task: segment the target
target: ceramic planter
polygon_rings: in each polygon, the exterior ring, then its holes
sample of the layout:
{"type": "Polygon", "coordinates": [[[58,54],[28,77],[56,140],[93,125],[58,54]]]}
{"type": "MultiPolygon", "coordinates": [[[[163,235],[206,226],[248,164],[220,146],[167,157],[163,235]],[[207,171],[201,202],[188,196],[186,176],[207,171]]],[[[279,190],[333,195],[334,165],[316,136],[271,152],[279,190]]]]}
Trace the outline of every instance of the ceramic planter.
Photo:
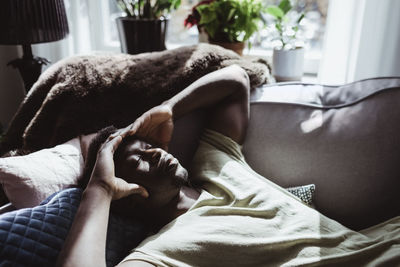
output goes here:
{"type": "Polygon", "coordinates": [[[156,19],[157,20],[149,19],[139,19],[128,17],[120,17],[116,19],[121,45],[121,52],[131,54],[136,54],[146,52],[161,51],[166,49],[165,43],[165,39],[168,21],[168,20],[164,18],[156,19]]]}
{"type": "Polygon", "coordinates": [[[300,47],[299,48],[286,50],[274,49],[273,54],[273,74],[277,82],[294,81],[300,81],[303,75],[304,55],[304,48],[300,47]]]}
{"type": "Polygon", "coordinates": [[[241,56],[243,55],[243,51],[245,47],[245,43],[243,42],[233,42],[235,43],[229,42],[223,42],[215,41],[210,39],[207,33],[203,28],[198,26],[198,30],[199,34],[198,39],[199,43],[208,43],[218,45],[226,49],[232,50],[241,56]]]}

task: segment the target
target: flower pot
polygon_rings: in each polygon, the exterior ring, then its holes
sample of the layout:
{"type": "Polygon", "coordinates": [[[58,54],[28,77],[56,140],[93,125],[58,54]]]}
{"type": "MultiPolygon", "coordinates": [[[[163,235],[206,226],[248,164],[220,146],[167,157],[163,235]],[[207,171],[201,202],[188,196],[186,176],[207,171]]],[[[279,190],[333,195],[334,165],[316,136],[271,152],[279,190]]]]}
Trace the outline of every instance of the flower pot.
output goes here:
{"type": "Polygon", "coordinates": [[[288,50],[274,49],[273,54],[273,74],[277,82],[294,81],[300,81],[303,75],[304,53],[304,48],[299,47],[297,48],[288,50]]]}
{"type": "Polygon", "coordinates": [[[131,54],[136,54],[146,52],[161,51],[166,49],[165,42],[165,38],[167,27],[168,20],[164,18],[156,19],[139,19],[128,17],[119,17],[116,21],[119,34],[119,38],[121,43],[121,52],[131,54]]]}
{"type": "Polygon", "coordinates": [[[225,42],[217,42],[209,40],[209,43],[221,46],[222,47],[231,50],[235,52],[241,56],[243,55],[243,51],[245,46],[245,43],[243,42],[237,42],[233,43],[225,42]]]}

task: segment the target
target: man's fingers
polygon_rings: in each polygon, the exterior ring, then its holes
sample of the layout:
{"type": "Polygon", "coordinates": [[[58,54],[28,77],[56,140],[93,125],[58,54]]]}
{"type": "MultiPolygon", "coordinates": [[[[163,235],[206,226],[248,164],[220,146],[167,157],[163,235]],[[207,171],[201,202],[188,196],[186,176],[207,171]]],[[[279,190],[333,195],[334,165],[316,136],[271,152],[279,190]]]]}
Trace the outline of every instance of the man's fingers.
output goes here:
{"type": "Polygon", "coordinates": [[[127,137],[127,136],[135,134],[135,133],[139,127],[140,128],[143,123],[143,119],[142,118],[138,118],[135,122],[129,125],[124,128],[119,129],[114,133],[110,135],[110,138],[113,138],[117,136],[121,136],[123,138],[127,137]]]}
{"type": "Polygon", "coordinates": [[[139,194],[145,198],[147,198],[149,195],[148,191],[143,187],[139,185],[135,184],[128,184],[129,188],[129,195],[134,194],[139,194]]]}
{"type": "Polygon", "coordinates": [[[126,197],[130,195],[136,194],[140,195],[146,199],[149,195],[148,191],[143,187],[137,184],[133,183],[127,183],[124,179],[116,177],[115,176],[113,181],[114,185],[114,196],[113,198],[114,200],[126,197]]]}
{"type": "Polygon", "coordinates": [[[111,135],[111,137],[115,137],[119,135],[120,136],[123,138],[125,138],[128,134],[129,130],[131,126],[131,125],[128,126],[124,128],[120,129],[117,130],[117,131],[111,135]]]}
{"type": "Polygon", "coordinates": [[[122,137],[119,135],[115,137],[110,136],[106,142],[104,148],[105,149],[109,149],[113,153],[115,152],[122,140],[122,137]]]}
{"type": "Polygon", "coordinates": [[[113,138],[111,142],[112,146],[112,152],[114,153],[117,149],[119,145],[120,145],[122,141],[122,137],[120,136],[115,137],[114,140],[113,138]]]}
{"type": "Polygon", "coordinates": [[[143,122],[143,119],[139,118],[135,121],[135,122],[131,124],[124,128],[120,129],[115,133],[112,135],[119,135],[123,138],[127,137],[128,136],[134,135],[138,129],[142,126],[143,122]]]}
{"type": "Polygon", "coordinates": [[[145,115],[142,115],[142,117],[138,118],[131,126],[128,131],[129,136],[130,135],[134,135],[135,134],[140,130],[144,127],[146,120],[148,120],[145,115]]]}
{"type": "Polygon", "coordinates": [[[124,137],[123,134],[123,129],[118,129],[117,131],[112,134],[111,134],[109,138],[114,138],[118,136],[124,137]]]}
{"type": "Polygon", "coordinates": [[[136,133],[139,128],[141,124],[137,123],[135,123],[126,131],[127,135],[131,136],[132,135],[136,134],[136,133]]]}

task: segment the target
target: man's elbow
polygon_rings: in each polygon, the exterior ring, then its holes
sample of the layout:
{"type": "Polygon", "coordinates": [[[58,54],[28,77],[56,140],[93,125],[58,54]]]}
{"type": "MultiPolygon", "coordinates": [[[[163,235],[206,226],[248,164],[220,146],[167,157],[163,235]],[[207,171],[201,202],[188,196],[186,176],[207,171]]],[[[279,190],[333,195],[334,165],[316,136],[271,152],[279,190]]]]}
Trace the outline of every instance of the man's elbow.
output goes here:
{"type": "Polygon", "coordinates": [[[250,81],[249,77],[247,73],[244,69],[237,65],[232,65],[230,70],[231,78],[237,85],[238,89],[243,90],[246,92],[249,92],[250,90],[250,81]]]}

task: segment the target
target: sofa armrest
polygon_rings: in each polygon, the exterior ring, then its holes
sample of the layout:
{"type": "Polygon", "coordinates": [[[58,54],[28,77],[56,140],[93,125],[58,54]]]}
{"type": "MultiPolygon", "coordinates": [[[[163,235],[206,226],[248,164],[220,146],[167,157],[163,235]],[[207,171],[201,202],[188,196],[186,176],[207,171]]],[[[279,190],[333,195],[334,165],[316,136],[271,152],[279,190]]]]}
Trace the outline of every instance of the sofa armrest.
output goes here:
{"type": "Polygon", "coordinates": [[[375,224],[400,214],[399,197],[397,190],[400,185],[400,165],[397,161],[400,157],[400,78],[378,78],[365,80],[341,86],[326,86],[296,83],[289,83],[265,86],[257,89],[252,95],[251,114],[249,128],[243,150],[249,165],[259,173],[281,186],[286,187],[312,183],[316,185],[315,200],[315,207],[324,214],[351,228],[358,230],[375,224]]]}

